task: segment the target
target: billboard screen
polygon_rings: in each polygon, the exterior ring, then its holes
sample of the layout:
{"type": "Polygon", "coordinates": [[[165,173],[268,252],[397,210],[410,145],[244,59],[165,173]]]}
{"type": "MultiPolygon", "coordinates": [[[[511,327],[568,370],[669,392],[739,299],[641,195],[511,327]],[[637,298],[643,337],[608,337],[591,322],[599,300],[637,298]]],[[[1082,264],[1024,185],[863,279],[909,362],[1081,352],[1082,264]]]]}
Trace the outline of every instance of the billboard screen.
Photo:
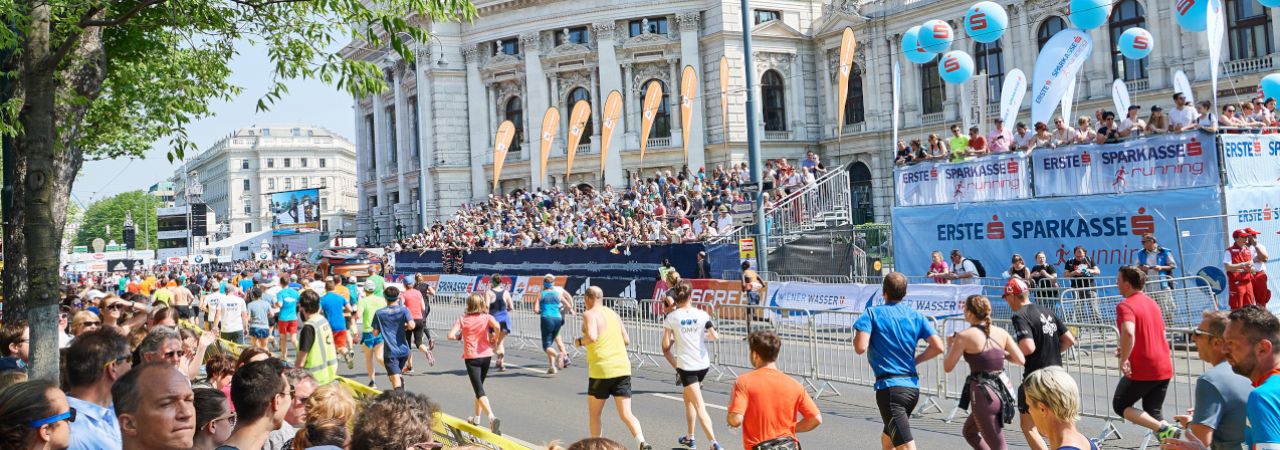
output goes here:
{"type": "Polygon", "coordinates": [[[308,189],[271,193],[270,210],[272,214],[272,229],[274,234],[289,234],[319,231],[320,224],[319,189],[308,189]]]}

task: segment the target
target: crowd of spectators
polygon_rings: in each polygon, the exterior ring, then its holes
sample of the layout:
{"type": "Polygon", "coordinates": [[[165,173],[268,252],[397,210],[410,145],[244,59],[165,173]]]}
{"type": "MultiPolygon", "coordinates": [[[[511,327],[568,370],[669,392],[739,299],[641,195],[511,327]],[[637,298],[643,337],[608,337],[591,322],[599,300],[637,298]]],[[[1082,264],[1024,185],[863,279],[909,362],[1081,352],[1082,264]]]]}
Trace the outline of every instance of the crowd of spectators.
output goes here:
{"type": "MultiPolygon", "coordinates": [[[[703,168],[694,173],[686,167],[679,172],[659,171],[654,176],[642,179],[637,175],[622,189],[607,184],[601,189],[584,183],[564,189],[517,190],[508,195],[491,195],[484,203],[465,205],[449,220],[435,222],[425,230],[394,242],[386,247],[388,251],[417,250],[524,248],[543,247],[610,247],[618,249],[633,245],[660,244],[700,241],[731,232],[735,227],[733,220],[733,206],[753,201],[740,188],[751,181],[746,163],[728,166],[718,165],[708,174],[703,168]]],[[[816,153],[810,152],[796,166],[784,158],[767,161],[764,169],[765,208],[769,208],[823,176],[827,170],[816,153]]]]}
{"type": "Polygon", "coordinates": [[[985,135],[975,126],[963,131],[960,125],[950,125],[950,137],[943,138],[931,133],[925,142],[916,139],[906,142],[900,140],[896,143],[895,164],[902,165],[930,161],[958,162],[987,155],[1011,152],[1028,152],[1038,149],[1050,149],[1077,144],[1106,144],[1143,136],[1190,131],[1227,132],[1278,126],[1276,98],[1257,98],[1241,103],[1225,103],[1220,105],[1220,113],[1215,114],[1212,104],[1204,99],[1192,105],[1182,93],[1175,93],[1172,98],[1174,105],[1167,113],[1161,105],[1151,105],[1145,118],[1142,117],[1143,106],[1130,105],[1121,118],[1117,111],[1095,110],[1093,117],[1080,115],[1072,125],[1070,118],[1055,117],[1052,124],[1037,122],[1030,127],[1025,123],[1019,122],[1010,130],[1000,118],[995,119],[993,128],[985,135]]]}

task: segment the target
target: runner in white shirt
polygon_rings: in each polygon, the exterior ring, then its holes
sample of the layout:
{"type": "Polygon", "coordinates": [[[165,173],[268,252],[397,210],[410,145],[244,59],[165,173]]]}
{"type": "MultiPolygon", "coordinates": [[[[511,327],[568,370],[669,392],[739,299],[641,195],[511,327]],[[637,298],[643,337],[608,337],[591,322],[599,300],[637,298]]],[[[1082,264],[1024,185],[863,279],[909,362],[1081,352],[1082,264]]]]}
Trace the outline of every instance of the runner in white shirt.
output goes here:
{"type": "Polygon", "coordinates": [[[229,287],[231,294],[221,295],[217,302],[217,317],[216,322],[222,338],[243,345],[244,341],[244,332],[249,316],[244,299],[240,295],[240,289],[236,287],[229,287]]]}
{"type": "Polygon", "coordinates": [[[706,345],[706,340],[716,340],[718,336],[710,317],[705,311],[692,306],[690,301],[691,289],[687,281],[680,281],[667,291],[667,295],[674,299],[677,309],[668,314],[663,325],[662,347],[664,356],[676,370],[683,389],[683,399],[685,407],[687,427],[687,435],[680,437],[678,443],[689,448],[695,448],[695,433],[694,424],[696,418],[711,443],[710,448],[714,450],[722,449],[716,441],[713,428],[699,385],[705,377],[711,364],[706,345]]]}

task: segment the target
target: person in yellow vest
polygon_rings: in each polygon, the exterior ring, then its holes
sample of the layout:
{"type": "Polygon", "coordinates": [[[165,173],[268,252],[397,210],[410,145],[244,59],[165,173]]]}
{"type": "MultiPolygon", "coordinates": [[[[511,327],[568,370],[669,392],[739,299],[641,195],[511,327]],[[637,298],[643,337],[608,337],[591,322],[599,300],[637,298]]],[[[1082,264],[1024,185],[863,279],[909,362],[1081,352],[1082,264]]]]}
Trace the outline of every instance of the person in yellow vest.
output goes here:
{"type": "Polygon", "coordinates": [[[600,417],[606,401],[610,396],[614,397],[619,416],[635,438],[641,450],[652,450],[652,446],[646,442],[639,422],[632,412],[631,403],[631,367],[626,348],[630,342],[629,336],[617,313],[603,305],[603,293],[599,287],[589,287],[584,297],[586,309],[582,316],[582,336],[574,341],[577,346],[586,346],[589,378],[588,394],[589,406],[589,424],[591,437],[601,437],[601,424],[600,417]]]}
{"type": "Polygon", "coordinates": [[[318,385],[325,385],[335,380],[337,376],[337,353],[333,338],[333,334],[326,318],[320,311],[319,295],[311,290],[305,290],[300,294],[299,305],[304,324],[300,331],[299,336],[298,350],[295,361],[295,367],[301,367],[312,374],[318,385]]]}

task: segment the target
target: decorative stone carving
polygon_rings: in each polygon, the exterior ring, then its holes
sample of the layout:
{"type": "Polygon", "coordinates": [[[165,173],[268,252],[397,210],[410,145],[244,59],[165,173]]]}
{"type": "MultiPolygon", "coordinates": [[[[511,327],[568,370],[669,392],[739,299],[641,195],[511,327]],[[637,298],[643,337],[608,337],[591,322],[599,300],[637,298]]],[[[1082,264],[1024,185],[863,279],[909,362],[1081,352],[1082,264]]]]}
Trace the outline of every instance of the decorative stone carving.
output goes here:
{"type": "Polygon", "coordinates": [[[521,47],[525,52],[532,51],[540,51],[542,47],[541,44],[541,33],[535,32],[520,34],[520,43],[521,47]]]}
{"type": "Polygon", "coordinates": [[[511,97],[519,96],[521,92],[521,86],[515,82],[502,82],[493,85],[494,97],[497,103],[497,110],[499,113],[499,117],[502,117],[507,103],[511,97]]]}
{"type": "Polygon", "coordinates": [[[614,38],[613,34],[617,25],[613,22],[605,22],[603,23],[596,23],[592,25],[593,33],[597,39],[612,39],[614,38]]]}
{"type": "Polygon", "coordinates": [[[561,103],[567,102],[569,94],[576,88],[580,87],[585,88],[589,93],[591,90],[591,80],[590,71],[586,70],[579,70],[577,71],[567,72],[559,74],[560,96],[561,103]]]}
{"type": "Polygon", "coordinates": [[[671,72],[669,63],[638,63],[632,65],[632,87],[642,92],[644,88],[643,83],[654,78],[664,82],[669,89],[672,81],[668,79],[671,72]]]}
{"type": "Polygon", "coordinates": [[[680,33],[688,31],[692,32],[696,32],[699,30],[700,22],[700,13],[696,11],[678,13],[676,22],[680,33]]]}
{"type": "Polygon", "coordinates": [[[862,16],[861,12],[863,0],[833,0],[832,2],[824,5],[825,15],[832,15],[836,13],[853,16],[862,16]]]}
{"type": "Polygon", "coordinates": [[[784,78],[789,76],[791,69],[791,64],[796,55],[789,53],[763,52],[754,52],[754,60],[757,66],[757,72],[762,74],[767,70],[773,69],[778,71],[784,78]]]}
{"type": "Polygon", "coordinates": [[[479,54],[478,47],[473,45],[466,45],[461,48],[462,56],[465,64],[479,64],[479,54]]]}

